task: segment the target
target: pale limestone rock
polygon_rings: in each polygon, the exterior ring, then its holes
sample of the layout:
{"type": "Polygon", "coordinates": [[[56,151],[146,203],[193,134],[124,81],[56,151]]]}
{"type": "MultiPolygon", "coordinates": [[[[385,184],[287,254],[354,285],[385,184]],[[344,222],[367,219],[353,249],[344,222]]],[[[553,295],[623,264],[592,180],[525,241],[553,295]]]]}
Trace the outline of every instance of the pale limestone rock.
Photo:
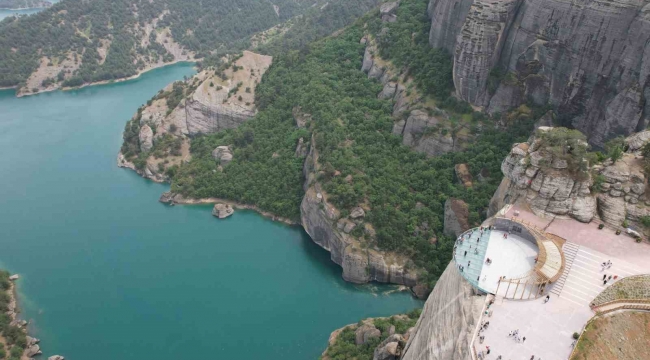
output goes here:
{"type": "Polygon", "coordinates": [[[635,183],[630,186],[630,190],[634,193],[638,195],[640,195],[644,193],[645,191],[645,184],[641,183],[635,183]]]}
{"type": "Polygon", "coordinates": [[[234,212],[234,210],[230,204],[216,203],[218,204],[215,204],[212,211],[212,215],[219,218],[219,219],[223,219],[228,217],[232,215],[234,212]]]}
{"type": "Polygon", "coordinates": [[[365,50],[362,64],[361,71],[368,73],[372,67],[374,63],[373,55],[372,55],[370,46],[367,46],[365,50]]]}
{"type": "Polygon", "coordinates": [[[613,197],[621,197],[623,194],[623,192],[619,190],[612,189],[611,191],[610,189],[609,195],[613,197]]]}
{"type": "Polygon", "coordinates": [[[139,134],[139,138],[140,148],[142,152],[146,152],[150,150],[153,146],[153,135],[154,137],[153,131],[150,126],[145,124],[140,129],[139,134]]]}
{"type": "Polygon", "coordinates": [[[28,357],[29,358],[42,354],[42,350],[41,352],[40,347],[38,344],[33,344],[24,350],[24,355],[28,357]]]}
{"type": "Polygon", "coordinates": [[[597,198],[598,211],[602,220],[610,224],[620,226],[625,219],[626,215],[626,209],[624,199],[620,197],[615,197],[609,196],[605,194],[599,194],[597,198]]]}
{"type": "Polygon", "coordinates": [[[365,216],[365,211],[360,207],[356,207],[352,209],[350,215],[351,218],[354,219],[360,218],[365,216]]]}
{"type": "Polygon", "coordinates": [[[349,234],[356,226],[356,224],[352,222],[348,222],[345,226],[343,230],[346,234],[349,234]]]}
{"type": "Polygon", "coordinates": [[[579,221],[587,223],[591,221],[596,214],[597,202],[595,198],[590,196],[585,197],[577,197],[573,203],[569,215],[579,221]]]}
{"type": "Polygon", "coordinates": [[[407,333],[408,341],[403,351],[402,360],[470,360],[471,356],[468,345],[479,318],[485,298],[480,296],[476,296],[472,287],[460,274],[456,267],[455,262],[451,261],[437,282],[425,304],[420,317],[413,330],[407,333]]]}
{"type": "Polygon", "coordinates": [[[232,153],[229,147],[227,146],[218,146],[218,147],[214,149],[212,153],[212,157],[217,161],[219,161],[221,166],[224,166],[228,164],[232,161],[233,157],[232,153]]]}
{"type": "Polygon", "coordinates": [[[627,182],[630,178],[630,169],[627,163],[622,161],[618,161],[614,164],[606,167],[601,173],[607,182],[614,183],[619,182],[623,183],[627,182]]]}
{"type": "Polygon", "coordinates": [[[650,142],[650,130],[645,130],[638,133],[632,135],[628,137],[625,141],[628,146],[628,151],[633,152],[640,150],[646,143],[650,142]]]}
{"type": "Polygon", "coordinates": [[[397,84],[393,82],[389,82],[385,84],[383,89],[378,96],[379,99],[392,99],[395,95],[397,88],[397,84]]]}
{"type": "Polygon", "coordinates": [[[368,324],[364,324],[355,330],[355,341],[356,345],[360,345],[364,344],[373,338],[377,338],[381,336],[381,331],[372,325],[368,324]]]}
{"type": "Polygon", "coordinates": [[[59,355],[55,355],[50,357],[49,356],[48,360],[65,360],[65,358],[63,356],[59,355]]]}
{"type": "Polygon", "coordinates": [[[445,203],[444,218],[444,234],[448,236],[457,237],[463,232],[469,229],[470,225],[468,220],[469,214],[468,205],[462,200],[458,199],[448,198],[445,203]]]}
{"type": "Polygon", "coordinates": [[[395,14],[396,11],[399,6],[399,2],[397,1],[391,1],[393,2],[389,2],[383,3],[380,7],[380,14],[381,16],[395,14]]]}

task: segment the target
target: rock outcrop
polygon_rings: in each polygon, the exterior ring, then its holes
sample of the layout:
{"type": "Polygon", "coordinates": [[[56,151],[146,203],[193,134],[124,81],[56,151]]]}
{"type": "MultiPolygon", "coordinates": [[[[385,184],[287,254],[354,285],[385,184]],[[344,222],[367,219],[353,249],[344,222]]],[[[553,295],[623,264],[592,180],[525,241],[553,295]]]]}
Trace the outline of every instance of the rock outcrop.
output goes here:
{"type": "Polygon", "coordinates": [[[223,219],[233,215],[234,211],[233,207],[230,204],[218,203],[216,204],[215,204],[212,211],[212,215],[219,218],[219,219],[223,219]]]}
{"type": "Polygon", "coordinates": [[[355,345],[361,345],[367,343],[370,339],[377,338],[381,336],[381,331],[372,324],[365,324],[355,329],[355,345]]]}
{"type": "MultiPolygon", "coordinates": [[[[515,144],[501,166],[504,178],[490,202],[488,216],[492,216],[505,205],[518,202],[527,206],[536,214],[542,217],[573,218],[582,222],[589,222],[596,217],[609,224],[616,226],[622,226],[624,221],[639,222],[642,217],[650,215],[650,208],[646,203],[646,180],[644,172],[644,160],[638,151],[644,144],[645,135],[641,133],[633,135],[626,140],[630,152],[623,154],[622,158],[613,163],[609,159],[602,164],[587,166],[586,159],[582,159],[586,167],[585,171],[576,173],[573,165],[569,165],[565,159],[559,158],[538,139],[532,138],[526,143],[515,144]]],[[[539,128],[545,131],[554,131],[550,128],[539,128]]]]}
{"type": "Polygon", "coordinates": [[[365,212],[361,207],[354,208],[349,217],[341,217],[340,211],[327,200],[327,194],[321,187],[316,179],[316,175],[319,170],[318,155],[312,138],[309,154],[305,160],[304,170],[305,178],[305,193],[301,205],[301,223],[305,230],[316,244],[329,251],[331,255],[331,260],[342,267],[344,280],[356,283],[363,283],[374,281],[405,285],[411,287],[415,286],[417,282],[417,276],[415,269],[411,269],[406,265],[409,260],[405,257],[397,254],[383,252],[372,246],[363,245],[357,238],[350,233],[356,227],[362,228],[366,235],[373,238],[375,234],[371,224],[364,222],[365,212]]]}
{"type": "Polygon", "coordinates": [[[469,212],[468,205],[462,200],[458,199],[448,198],[445,203],[444,212],[444,227],[443,231],[445,235],[456,238],[462,233],[470,228],[469,219],[469,212]]]}
{"type": "Polygon", "coordinates": [[[227,146],[219,146],[212,151],[212,156],[215,160],[219,162],[221,166],[224,166],[228,164],[232,161],[233,157],[232,153],[229,147],[227,146]]]}
{"type": "MultiPolygon", "coordinates": [[[[132,169],[142,176],[157,182],[169,181],[167,170],[191,160],[190,149],[190,142],[193,136],[200,134],[206,134],[235,128],[254,116],[257,112],[254,102],[255,94],[255,87],[269,67],[272,61],[272,57],[244,51],[241,57],[232,60],[232,66],[219,70],[219,75],[213,70],[204,70],[187,80],[170,84],[138,111],[127,126],[127,133],[135,127],[138,131],[138,146],[139,154],[134,149],[124,154],[120,153],[117,160],[118,166],[132,169]],[[136,157],[148,152],[153,152],[154,144],[162,138],[164,144],[169,144],[166,149],[154,148],[157,155],[146,158],[146,164],[136,161],[136,157]],[[181,92],[182,98],[179,103],[170,101],[169,95],[181,92]]],[[[232,151],[226,145],[215,148],[213,155],[222,168],[232,160],[232,151]]]]}
{"type": "Polygon", "coordinates": [[[154,135],[153,131],[150,126],[145,124],[140,129],[139,136],[140,148],[142,152],[146,152],[150,150],[153,146],[153,139],[154,135]]]}
{"type": "Polygon", "coordinates": [[[446,121],[444,112],[438,110],[441,115],[435,116],[430,116],[427,112],[417,109],[410,112],[409,116],[404,120],[400,120],[395,123],[393,127],[392,133],[396,135],[401,135],[403,139],[403,144],[410,147],[414,150],[431,156],[436,156],[450,152],[456,151],[460,151],[465,143],[459,136],[455,137],[447,130],[443,130],[443,123],[446,121]]]}
{"type": "Polygon", "coordinates": [[[401,360],[467,360],[472,359],[468,345],[479,318],[485,298],[476,295],[472,286],[459,273],[453,260],[447,267],[437,282],[425,304],[421,315],[406,345],[401,360]]]}
{"type": "Polygon", "coordinates": [[[586,134],[590,143],[600,146],[607,140],[620,134],[627,135],[646,127],[650,119],[650,1],[646,0],[612,2],[561,0],[430,0],[428,12],[432,21],[429,38],[431,46],[444,48],[454,55],[453,78],[457,95],[464,100],[493,112],[520,105],[529,99],[540,105],[552,104],[567,122],[586,134]],[[505,69],[508,81],[498,78],[494,69],[505,69]]]}

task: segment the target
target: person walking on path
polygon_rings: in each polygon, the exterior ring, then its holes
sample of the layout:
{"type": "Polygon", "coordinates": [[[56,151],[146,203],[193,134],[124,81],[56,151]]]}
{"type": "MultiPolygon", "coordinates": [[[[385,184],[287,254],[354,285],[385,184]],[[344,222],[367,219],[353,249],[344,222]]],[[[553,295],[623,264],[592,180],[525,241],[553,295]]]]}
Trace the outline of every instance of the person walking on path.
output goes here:
{"type": "Polygon", "coordinates": [[[605,273],[603,276],[603,279],[601,280],[605,280],[607,276],[605,273]]]}
{"type": "Polygon", "coordinates": [[[524,343],[526,339],[526,337],[523,337],[522,339],[522,343],[524,343]]]}
{"type": "Polygon", "coordinates": [[[604,280],[603,282],[603,286],[605,286],[607,284],[607,280],[604,280]]]}
{"type": "Polygon", "coordinates": [[[467,253],[467,251],[464,251],[464,257],[466,257],[467,253]]]}
{"type": "Polygon", "coordinates": [[[612,279],[612,275],[609,275],[608,279],[607,277],[607,281],[610,281],[612,279]]]}

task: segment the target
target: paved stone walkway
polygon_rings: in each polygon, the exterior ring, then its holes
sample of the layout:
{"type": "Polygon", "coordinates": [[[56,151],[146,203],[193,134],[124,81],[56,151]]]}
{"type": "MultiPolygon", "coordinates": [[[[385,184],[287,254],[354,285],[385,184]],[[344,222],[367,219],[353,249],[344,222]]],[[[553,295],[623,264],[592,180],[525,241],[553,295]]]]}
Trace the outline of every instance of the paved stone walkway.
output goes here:
{"type": "MultiPolygon", "coordinates": [[[[573,252],[571,266],[563,280],[562,288],[552,292],[554,284],[547,289],[551,300],[545,304],[543,297],[533,300],[512,300],[497,298],[496,302],[491,306],[492,316],[483,318],[491,323],[488,328],[480,334],[486,338],[481,345],[478,338],[474,345],[478,351],[485,350],[490,345],[491,352],[488,359],[495,359],[500,355],[506,360],[528,360],[532,356],[546,360],[566,360],[571,353],[572,333],[581,331],[584,325],[595,314],[588,305],[602,292],[618,282],[611,280],[603,286],[603,276],[617,275],[619,281],[626,277],[642,274],[650,274],[650,244],[643,243],[639,244],[629,237],[623,234],[617,236],[613,230],[607,229],[599,230],[596,224],[585,224],[572,220],[543,219],[517,206],[512,206],[506,214],[507,218],[513,216],[515,211],[519,212],[519,218],[541,229],[566,239],[573,252]],[[526,341],[520,344],[508,336],[508,332],[518,329],[521,337],[526,337],[526,341]],[[601,264],[609,260],[613,265],[608,269],[602,269],[601,264]]],[[[615,287],[610,292],[616,293],[615,287]]],[[[605,300],[610,295],[603,295],[605,300]]]]}

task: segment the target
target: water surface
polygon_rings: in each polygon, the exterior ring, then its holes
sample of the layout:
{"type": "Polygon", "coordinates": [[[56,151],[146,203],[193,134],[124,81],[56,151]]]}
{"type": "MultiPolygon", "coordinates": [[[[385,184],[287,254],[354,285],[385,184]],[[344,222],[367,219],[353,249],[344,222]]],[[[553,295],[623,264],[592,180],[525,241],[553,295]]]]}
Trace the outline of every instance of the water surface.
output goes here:
{"type": "Polygon", "coordinates": [[[422,305],[406,293],[388,293],[395,288],[384,286],[355,286],[341,281],[341,270],[329,261],[329,254],[312,243],[302,229],[275,223],[252,212],[239,211],[224,221],[211,217],[209,206],[166,206],[156,201],[167,186],[153,183],[115,165],[124,124],[141,104],[170,82],[195,73],[189,64],[178,64],[147,73],[137,80],[67,92],[58,91],[15,99],[11,90],[0,93],[0,265],[22,275],[19,286],[23,317],[33,322],[31,329],[41,340],[45,355],[62,354],[69,360],[213,359],[315,359],[324,348],[331,330],[366,317],[399,313],[422,305]]]}
{"type": "MultiPolygon", "coordinates": [[[[44,9],[42,8],[29,8],[31,9],[14,10],[4,9],[0,9],[0,21],[5,18],[9,16],[14,16],[14,15],[18,16],[29,15],[36,13],[44,9]]],[[[56,3],[61,0],[49,0],[52,4],[56,3]]]]}

